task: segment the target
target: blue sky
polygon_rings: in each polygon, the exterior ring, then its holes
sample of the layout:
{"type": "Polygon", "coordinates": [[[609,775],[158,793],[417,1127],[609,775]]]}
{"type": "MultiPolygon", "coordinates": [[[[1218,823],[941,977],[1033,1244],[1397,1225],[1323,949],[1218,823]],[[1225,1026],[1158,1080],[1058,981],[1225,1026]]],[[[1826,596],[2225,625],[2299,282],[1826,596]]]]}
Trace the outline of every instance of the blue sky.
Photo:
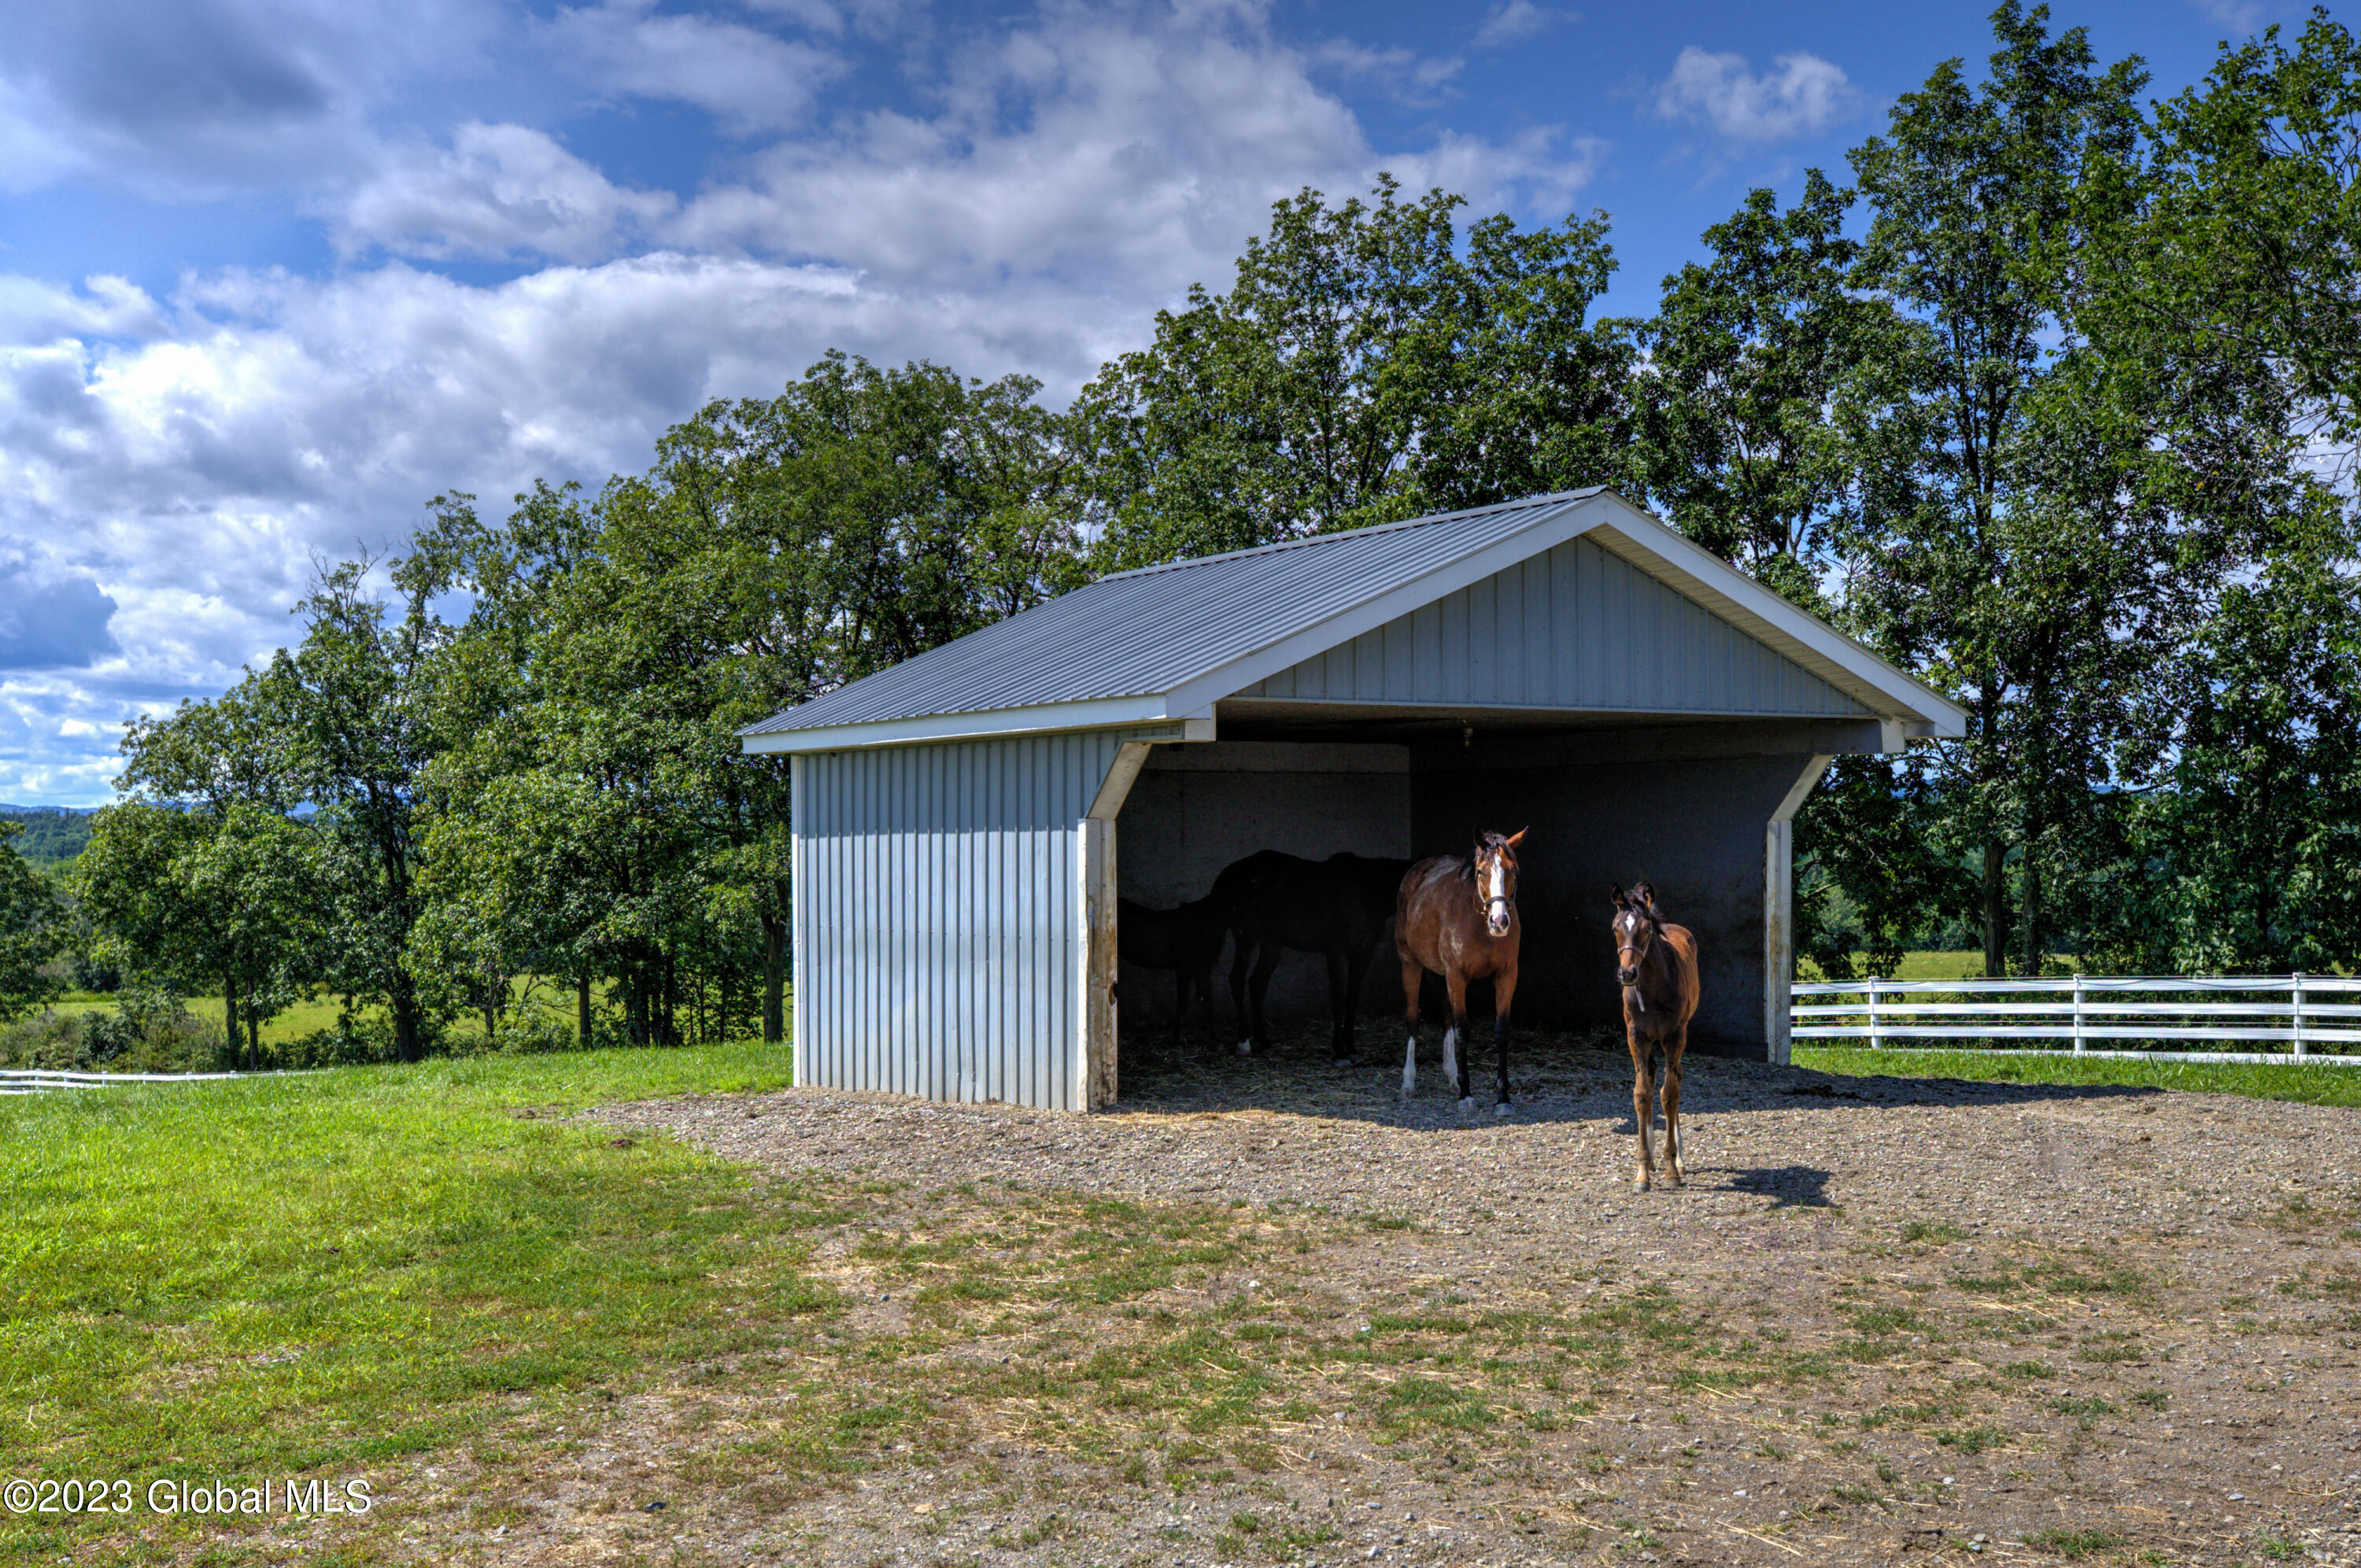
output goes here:
{"type": "MultiPolygon", "coordinates": [[[[772,392],[832,345],[893,363],[923,356],[979,377],[1028,371],[1060,401],[1194,280],[1218,287],[1273,201],[1308,183],[1335,195],[1365,190],[1380,169],[1531,223],[1605,208],[1622,267],[1605,310],[1635,315],[1752,185],[1794,191],[1815,164],[1843,180],[1844,156],[1942,59],[1990,51],[1984,5],[1659,3],[1643,6],[1293,3],[930,5],[913,0],[603,0],[521,6],[479,0],[85,0],[19,9],[0,41],[0,801],[93,805],[108,798],[122,721],[218,691],[282,641],[313,560],[397,543],[440,490],[475,490],[494,511],[534,477],[596,479],[642,466],[653,436],[708,398],[772,392]]],[[[2103,60],[2142,54],[2162,95],[2202,78],[2219,42],[2304,13],[2252,0],[2058,5],[2055,25],[2087,27],[2103,60]]]]}

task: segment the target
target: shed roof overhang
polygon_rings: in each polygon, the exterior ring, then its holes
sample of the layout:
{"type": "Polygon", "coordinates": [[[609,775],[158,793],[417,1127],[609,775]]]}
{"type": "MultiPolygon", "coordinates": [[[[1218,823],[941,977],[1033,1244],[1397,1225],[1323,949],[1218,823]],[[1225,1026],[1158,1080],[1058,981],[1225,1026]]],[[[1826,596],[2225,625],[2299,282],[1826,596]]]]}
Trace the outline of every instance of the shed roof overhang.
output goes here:
{"type": "MultiPolygon", "coordinates": [[[[1608,490],[1595,488],[1300,541],[1118,575],[742,730],[741,744],[748,753],[797,753],[1146,725],[1170,729],[1171,740],[1213,739],[1216,705],[1287,669],[1577,537],[1583,537],[1831,685],[1873,715],[1889,751],[1913,739],[1956,738],[1965,733],[1965,710],[1608,490]],[[1054,609],[1078,642],[1104,629],[1093,626],[1093,591],[1202,566],[1221,566],[1224,593],[1250,593],[1259,556],[1272,556],[1333,546],[1347,548],[1413,528],[1467,526],[1467,548],[1424,551],[1402,567],[1308,601],[1301,612],[1244,628],[1188,663],[1159,669],[1149,690],[980,706],[928,697],[928,661],[950,671],[939,696],[978,687],[975,654],[991,655],[994,633],[1054,609]],[[906,689],[884,702],[858,700],[863,689],[898,674],[906,689]]],[[[1103,595],[1107,620],[1154,613],[1136,593],[1103,595]]],[[[1004,634],[1007,654],[1038,662],[1047,652],[1004,634]]],[[[1598,723],[1606,714],[1565,714],[1566,720],[1598,723]]],[[[1637,713],[1615,717],[1631,723],[1661,717],[1637,713]]],[[[1525,709],[1528,722],[1549,716],[1525,709]]]]}

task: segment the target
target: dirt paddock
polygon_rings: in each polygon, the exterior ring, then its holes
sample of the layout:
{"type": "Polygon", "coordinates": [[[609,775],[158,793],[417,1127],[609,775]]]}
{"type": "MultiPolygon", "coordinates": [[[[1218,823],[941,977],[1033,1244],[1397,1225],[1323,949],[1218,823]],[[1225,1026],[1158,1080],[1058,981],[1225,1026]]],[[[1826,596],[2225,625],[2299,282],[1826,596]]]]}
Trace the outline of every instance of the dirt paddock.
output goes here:
{"type": "Polygon", "coordinates": [[[826,1563],[1845,1563],[1963,1558],[2207,1563],[2361,1561],[2361,1121],[2350,1111],[2142,1090],[1857,1079],[1706,1058],[1689,1064],[1686,1189],[1632,1193],[1629,1062],[1586,1041],[1538,1041],[1521,1055],[1512,1116],[1461,1115],[1428,1060],[1414,1101],[1399,1099],[1399,1060],[1371,1026],[1361,1068],[1335,1069],[1308,1038],[1261,1059],[1126,1060],[1122,1104],[1090,1117],[805,1091],[605,1108],[598,1120],[672,1134],[785,1179],[870,1185],[892,1209],[818,1247],[813,1261],[853,1303],[844,1333],[907,1337],[924,1310],[924,1239],[1001,1234],[1027,1201],[1067,1194],[1249,1228],[1125,1306],[1034,1320],[937,1315],[928,1355],[1071,1365],[1105,1407],[1098,1417],[1058,1393],[967,1401],[958,1445],[920,1445],[761,1516],[720,1495],[666,1527],[676,1554],[826,1563]],[[1206,1365],[1260,1392],[1152,1413],[1103,1355],[1161,1322],[1200,1336],[1206,1365]]]}

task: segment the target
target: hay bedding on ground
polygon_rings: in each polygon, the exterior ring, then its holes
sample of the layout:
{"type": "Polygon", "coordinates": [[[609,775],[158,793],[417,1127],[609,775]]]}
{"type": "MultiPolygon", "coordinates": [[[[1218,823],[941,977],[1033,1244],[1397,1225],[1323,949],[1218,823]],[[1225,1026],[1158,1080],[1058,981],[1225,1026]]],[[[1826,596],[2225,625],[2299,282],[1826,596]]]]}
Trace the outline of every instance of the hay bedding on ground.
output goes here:
{"type": "MultiPolygon", "coordinates": [[[[942,1365],[1083,1359],[1136,1333],[1147,1310],[1227,1343],[1258,1324],[1308,1350],[1268,1369],[1262,1404],[1198,1444],[1194,1415],[1137,1421],[1018,1398],[943,1411],[933,1434],[824,1487],[698,1485],[678,1449],[689,1388],[641,1396],[574,1475],[496,1558],[893,1563],[1859,1563],[1949,1555],[2219,1563],[2298,1559],[2361,1563],[2361,1119],[2344,1110],[2136,1090],[1851,1079],[1713,1059],[1690,1063],[1687,1189],[1632,1194],[1629,1062],[1586,1041],[1541,1041],[1521,1055],[1513,1117],[1462,1116],[1428,1065],[1417,1100],[1398,1101],[1399,1061],[1340,1071],[1301,1039],[1274,1057],[1127,1066],[1123,1104],[1090,1118],[807,1090],[606,1108],[598,1120],[675,1135],[785,1179],[884,1194],[862,1234],[945,1237],[1078,1193],[1170,1212],[1227,1212],[1269,1243],[1174,1276],[1120,1311],[1071,1310],[1039,1332],[970,1318],[935,1354],[942,1365]],[[620,1473],[677,1499],[661,1519],[588,1507],[620,1473]]],[[[853,1303],[840,1332],[890,1343],[912,1328],[910,1282],[929,1277],[846,1235],[815,1260],[853,1303]]],[[[711,1379],[742,1404],[786,1372],[747,1365],[711,1379]]]]}

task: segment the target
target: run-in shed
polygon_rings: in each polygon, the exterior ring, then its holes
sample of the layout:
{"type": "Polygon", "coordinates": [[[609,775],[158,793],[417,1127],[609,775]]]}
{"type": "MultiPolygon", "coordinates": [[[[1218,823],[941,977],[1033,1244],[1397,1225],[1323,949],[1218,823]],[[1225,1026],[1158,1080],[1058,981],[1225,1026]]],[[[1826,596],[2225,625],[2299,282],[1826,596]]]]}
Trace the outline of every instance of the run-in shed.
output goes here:
{"type": "MultiPolygon", "coordinates": [[[[1607,490],[1592,488],[1115,575],[748,729],[747,751],[792,754],[795,827],[794,1046],[798,1082],[1081,1110],[1115,1094],[1116,894],[1160,905],[1202,894],[1222,864],[1258,849],[1403,856],[1464,851],[1477,829],[1529,827],[1520,911],[1526,929],[1518,1017],[1572,1025],[1617,1015],[1604,915],[1609,883],[1648,876],[1669,913],[1698,931],[1705,992],[1697,1037],[1784,1061],[1791,961],[1788,822],[1832,757],[1962,733],[1960,709],[1607,490]]],[[[1368,995],[1398,1006],[1392,964],[1378,962],[1368,995]]]]}

